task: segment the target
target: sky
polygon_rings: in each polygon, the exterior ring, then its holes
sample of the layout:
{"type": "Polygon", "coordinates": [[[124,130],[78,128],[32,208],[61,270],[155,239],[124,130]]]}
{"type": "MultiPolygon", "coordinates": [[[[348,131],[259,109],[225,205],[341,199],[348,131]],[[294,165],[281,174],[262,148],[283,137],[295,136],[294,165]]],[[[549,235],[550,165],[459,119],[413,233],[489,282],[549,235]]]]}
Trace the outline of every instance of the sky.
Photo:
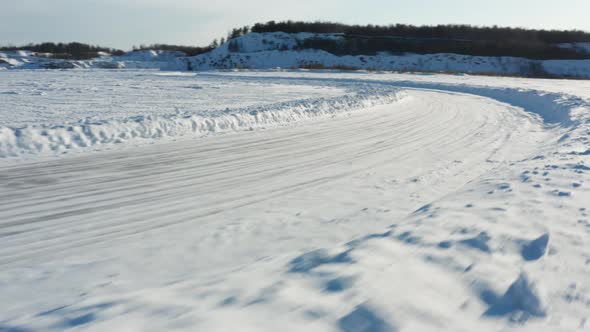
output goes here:
{"type": "Polygon", "coordinates": [[[128,50],[134,45],[160,43],[207,46],[214,38],[224,37],[231,28],[272,20],[319,20],[355,24],[389,24],[402,23],[419,25],[428,24],[458,24],[491,25],[552,29],[578,29],[590,31],[590,0],[355,0],[154,0],[0,0],[0,45],[17,45],[42,41],[65,42],[77,41],[128,50]]]}

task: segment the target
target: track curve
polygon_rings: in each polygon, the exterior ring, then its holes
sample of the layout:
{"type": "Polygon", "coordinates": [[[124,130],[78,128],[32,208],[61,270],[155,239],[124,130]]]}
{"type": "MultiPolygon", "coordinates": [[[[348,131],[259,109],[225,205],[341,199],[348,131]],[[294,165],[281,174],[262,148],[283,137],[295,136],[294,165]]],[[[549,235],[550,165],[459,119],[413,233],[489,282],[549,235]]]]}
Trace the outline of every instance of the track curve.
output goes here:
{"type": "MultiPolygon", "coordinates": [[[[399,209],[388,214],[398,216],[409,213],[409,209],[452,191],[515,155],[514,150],[524,157],[534,153],[537,143],[545,139],[541,124],[516,108],[477,96],[428,91],[411,90],[406,100],[349,116],[292,127],[157,144],[128,150],[82,155],[77,157],[1,166],[0,171],[0,236],[4,245],[0,248],[0,264],[17,264],[60,257],[87,247],[115,246],[140,239],[146,232],[166,234],[166,227],[183,225],[178,229],[199,228],[197,236],[202,247],[224,248],[223,241],[217,243],[210,236],[218,228],[235,222],[240,226],[241,215],[260,219],[248,225],[250,232],[224,234],[249,248],[232,245],[227,250],[235,252],[258,250],[261,255],[269,249],[265,246],[255,249],[248,244],[256,243],[256,232],[263,229],[271,244],[283,237],[285,224],[265,219],[269,209],[282,220],[294,213],[323,210],[329,220],[348,216],[361,206],[384,206],[396,199],[399,209]]],[[[353,234],[382,229],[386,220],[369,224],[347,222],[342,234],[324,228],[323,216],[308,217],[299,231],[312,243],[324,245],[345,240],[353,234]],[[307,234],[322,234],[316,238],[307,234]]],[[[299,239],[270,245],[281,251],[299,249],[299,239]]]]}

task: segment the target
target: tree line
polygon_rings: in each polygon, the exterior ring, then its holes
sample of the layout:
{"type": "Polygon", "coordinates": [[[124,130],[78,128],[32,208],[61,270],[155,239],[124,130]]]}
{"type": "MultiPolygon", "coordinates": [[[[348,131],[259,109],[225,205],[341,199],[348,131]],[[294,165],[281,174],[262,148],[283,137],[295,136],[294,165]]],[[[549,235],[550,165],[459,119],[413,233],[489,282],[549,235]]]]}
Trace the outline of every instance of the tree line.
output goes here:
{"type": "Polygon", "coordinates": [[[581,59],[590,57],[573,49],[560,48],[555,44],[562,43],[590,42],[590,33],[576,30],[565,31],[496,27],[481,27],[466,25],[453,25],[419,26],[400,24],[384,26],[374,25],[348,25],[329,22],[272,21],[265,23],[255,24],[250,31],[260,33],[275,32],[298,33],[302,32],[339,34],[342,38],[337,40],[318,37],[307,39],[299,45],[299,49],[320,49],[336,55],[374,55],[380,52],[387,52],[396,54],[411,53],[423,54],[450,53],[479,56],[509,56],[536,59],[581,59]]]}
{"type": "MultiPolygon", "coordinates": [[[[273,32],[297,33],[301,32],[341,34],[342,39],[311,38],[304,41],[299,45],[299,49],[319,49],[338,55],[374,55],[380,52],[387,52],[396,54],[411,53],[425,54],[438,53],[451,53],[481,56],[510,56],[537,59],[579,59],[590,57],[574,49],[560,48],[556,44],[565,43],[590,42],[590,33],[578,30],[542,30],[502,27],[484,27],[465,25],[418,26],[401,24],[383,26],[375,25],[348,25],[332,22],[271,21],[230,30],[225,36],[215,40],[206,46],[193,46],[162,44],[141,45],[132,49],[137,50],[155,49],[184,52],[189,57],[209,52],[227,42],[230,52],[239,52],[240,46],[236,39],[251,32],[264,33],[273,32]]],[[[16,47],[12,46],[0,48],[5,51],[28,50],[39,53],[51,53],[54,58],[83,60],[98,57],[100,52],[121,55],[126,52],[116,49],[80,43],[57,43],[47,42],[16,47]]]]}
{"type": "Polygon", "coordinates": [[[84,60],[98,57],[100,52],[108,53],[116,55],[121,55],[125,53],[124,51],[110,48],[76,42],[68,43],[63,43],[43,42],[45,43],[33,44],[29,44],[22,46],[12,46],[0,47],[0,50],[5,51],[15,51],[26,50],[39,53],[51,53],[53,58],[79,60],[84,60]]]}
{"type": "Polygon", "coordinates": [[[358,36],[344,36],[343,40],[337,40],[321,38],[313,38],[304,40],[299,46],[300,49],[320,49],[336,55],[375,55],[381,52],[387,52],[391,54],[403,55],[405,53],[427,54],[444,53],[449,53],[476,56],[503,56],[520,57],[539,60],[558,59],[584,59],[590,57],[573,49],[562,48],[536,41],[484,41],[444,40],[428,40],[401,38],[371,37],[358,36]]]}
{"type": "Polygon", "coordinates": [[[551,44],[562,43],[590,42],[590,33],[579,30],[545,30],[503,27],[494,26],[486,27],[467,25],[430,25],[419,26],[403,24],[387,25],[349,25],[338,23],[318,21],[314,22],[290,21],[279,22],[271,21],[264,23],[259,23],[252,26],[251,31],[260,33],[273,32],[297,33],[301,32],[322,33],[336,33],[348,35],[377,36],[390,36],[414,38],[427,38],[453,40],[488,41],[532,41],[551,44]]]}

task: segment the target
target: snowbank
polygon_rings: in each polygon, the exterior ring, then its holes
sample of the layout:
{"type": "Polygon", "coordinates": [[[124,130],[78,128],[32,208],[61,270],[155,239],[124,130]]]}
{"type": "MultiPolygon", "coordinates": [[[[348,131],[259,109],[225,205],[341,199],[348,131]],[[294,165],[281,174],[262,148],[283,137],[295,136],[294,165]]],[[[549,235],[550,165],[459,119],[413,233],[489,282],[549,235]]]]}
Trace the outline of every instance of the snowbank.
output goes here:
{"type": "Polygon", "coordinates": [[[58,152],[73,148],[89,147],[97,145],[119,143],[135,138],[152,139],[181,136],[190,134],[199,135],[230,131],[249,130],[280,125],[332,115],[344,114],[348,112],[365,109],[372,106],[390,103],[400,100],[404,95],[396,88],[375,85],[359,87],[351,93],[339,97],[308,99],[278,103],[270,105],[256,106],[213,112],[206,115],[177,113],[158,116],[136,116],[121,120],[82,120],[73,125],[35,126],[27,126],[20,128],[0,127],[0,157],[17,156],[26,153],[58,152]]]}

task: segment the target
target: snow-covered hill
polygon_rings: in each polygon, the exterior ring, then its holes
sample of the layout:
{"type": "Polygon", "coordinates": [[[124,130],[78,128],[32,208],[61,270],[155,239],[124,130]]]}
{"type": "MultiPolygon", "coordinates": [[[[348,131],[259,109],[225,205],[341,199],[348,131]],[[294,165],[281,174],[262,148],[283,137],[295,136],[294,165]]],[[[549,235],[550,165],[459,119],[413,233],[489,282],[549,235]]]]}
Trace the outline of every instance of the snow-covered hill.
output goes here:
{"type": "Polygon", "coordinates": [[[343,38],[336,34],[311,34],[307,33],[291,34],[276,32],[274,33],[251,33],[224,44],[211,52],[193,57],[177,59],[181,62],[186,62],[185,67],[191,70],[200,70],[240,68],[266,69],[279,67],[288,69],[301,68],[321,68],[409,71],[455,72],[506,75],[541,76],[569,76],[590,78],[590,60],[563,60],[541,61],[510,57],[490,57],[449,54],[431,54],[421,55],[415,54],[393,55],[384,52],[375,56],[337,56],[321,50],[299,49],[298,45],[307,38],[325,38],[336,39],[343,38]]]}

